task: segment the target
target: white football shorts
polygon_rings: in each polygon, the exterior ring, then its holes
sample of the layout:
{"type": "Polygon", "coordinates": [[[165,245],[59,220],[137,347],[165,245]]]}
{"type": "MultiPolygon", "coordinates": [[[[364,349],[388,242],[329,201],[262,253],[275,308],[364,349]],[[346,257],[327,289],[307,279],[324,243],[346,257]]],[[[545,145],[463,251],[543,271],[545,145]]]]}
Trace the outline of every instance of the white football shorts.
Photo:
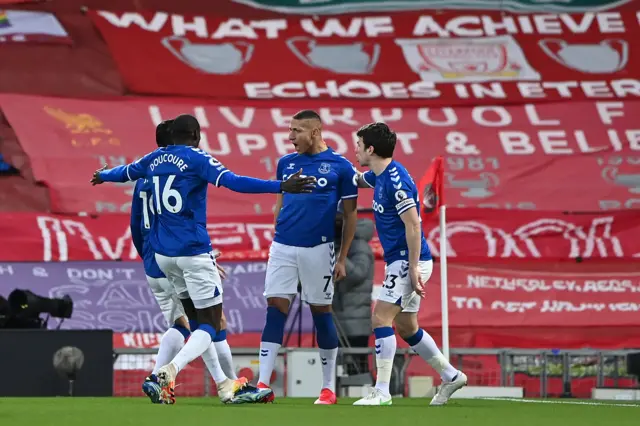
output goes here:
{"type": "Polygon", "coordinates": [[[302,286],[302,300],[312,305],[332,305],[334,291],[333,274],[336,261],[336,256],[333,243],[325,243],[312,247],[298,247],[285,245],[273,241],[270,248],[266,274],[264,296],[268,298],[273,297],[289,298],[290,302],[297,293],[298,282],[302,286]]]}
{"type": "Polygon", "coordinates": [[[202,309],[217,305],[222,303],[222,296],[223,290],[221,278],[217,269],[216,261],[213,252],[208,252],[194,256],[176,257],[167,257],[156,253],[155,256],[158,265],[174,288],[178,298],[183,299],[190,298],[193,302],[196,309],[202,309]]]}
{"type": "MultiPolygon", "coordinates": [[[[378,295],[378,300],[398,305],[402,308],[402,312],[406,312],[413,313],[418,312],[421,299],[413,290],[408,272],[409,268],[408,261],[399,260],[386,265],[385,270],[385,279],[381,289],[378,295]]],[[[425,282],[430,278],[433,268],[433,260],[421,261],[418,264],[419,271],[422,281],[425,282]]]]}
{"type": "Polygon", "coordinates": [[[168,326],[172,326],[176,320],[183,316],[186,316],[183,306],[176,293],[173,287],[167,278],[153,278],[146,275],[147,281],[158,304],[164,317],[167,322],[168,326]]]}

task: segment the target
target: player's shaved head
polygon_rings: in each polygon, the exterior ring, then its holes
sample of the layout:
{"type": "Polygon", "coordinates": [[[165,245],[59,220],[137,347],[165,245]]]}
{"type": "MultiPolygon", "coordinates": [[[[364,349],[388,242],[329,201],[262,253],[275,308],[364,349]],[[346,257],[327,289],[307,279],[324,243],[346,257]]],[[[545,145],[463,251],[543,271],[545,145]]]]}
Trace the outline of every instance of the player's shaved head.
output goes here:
{"type": "Polygon", "coordinates": [[[302,110],[293,115],[292,119],[295,120],[315,120],[319,122],[320,125],[322,122],[320,115],[315,111],[311,110],[302,110]]]}
{"type": "Polygon", "coordinates": [[[156,141],[158,147],[165,147],[172,144],[171,127],[173,120],[165,120],[160,123],[156,128],[156,141]]]}
{"type": "Polygon", "coordinates": [[[289,138],[298,153],[302,154],[307,153],[319,152],[318,149],[322,150],[324,145],[321,134],[322,128],[322,122],[318,112],[311,110],[302,110],[293,115],[290,125],[290,133],[289,138]]]}
{"type": "Polygon", "coordinates": [[[174,144],[183,145],[198,146],[200,139],[200,126],[198,121],[194,116],[187,114],[182,114],[175,118],[171,126],[171,133],[174,144]]]}

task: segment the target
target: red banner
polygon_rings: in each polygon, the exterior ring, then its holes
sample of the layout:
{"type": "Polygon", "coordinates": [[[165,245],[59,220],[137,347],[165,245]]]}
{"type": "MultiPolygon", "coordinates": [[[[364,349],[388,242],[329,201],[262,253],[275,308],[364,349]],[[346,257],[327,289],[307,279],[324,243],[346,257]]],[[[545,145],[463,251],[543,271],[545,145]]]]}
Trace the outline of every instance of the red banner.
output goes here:
{"type": "Polygon", "coordinates": [[[39,11],[11,10],[0,10],[0,44],[5,43],[52,43],[71,44],[72,40],[55,16],[51,13],[39,11]]]}
{"type": "MultiPolygon", "coordinates": [[[[201,101],[121,98],[109,101],[95,101],[15,95],[0,95],[0,107],[29,157],[35,178],[46,183],[51,192],[51,209],[55,212],[129,212],[132,184],[89,186],[88,181],[93,171],[105,164],[111,167],[129,162],[155,148],[154,128],[162,120],[183,113],[193,113],[203,128],[201,146],[236,173],[273,179],[278,158],[293,150],[288,138],[288,118],[302,108],[317,108],[323,120],[323,139],[357,165],[355,158],[354,133],[361,125],[374,121],[386,121],[397,133],[399,139],[393,156],[406,166],[416,179],[423,175],[433,157],[445,154],[445,189],[448,206],[455,207],[589,211],[637,208],[640,204],[640,176],[637,170],[640,163],[640,130],[635,122],[640,113],[640,102],[609,101],[572,103],[571,108],[561,103],[514,106],[485,106],[445,108],[354,108],[348,105],[328,107],[309,101],[302,101],[293,106],[269,105],[247,102],[206,103],[201,101]]],[[[237,194],[225,189],[210,188],[209,215],[239,214],[243,215],[262,214],[273,211],[274,196],[237,194]]],[[[360,190],[359,207],[370,208],[372,200],[372,190],[360,190]]]]}
{"type": "MultiPolygon", "coordinates": [[[[563,215],[559,213],[540,212],[507,212],[503,210],[471,209],[449,209],[447,213],[448,258],[460,261],[518,260],[571,261],[578,259],[625,259],[634,260],[640,258],[640,215],[633,213],[563,215]]],[[[0,259],[5,261],[137,260],[136,252],[130,240],[129,215],[115,214],[93,217],[0,213],[0,259]]],[[[273,221],[270,215],[257,216],[211,217],[207,226],[214,247],[222,251],[225,260],[266,259],[273,232],[273,221]]],[[[440,233],[437,219],[433,217],[423,221],[425,234],[434,255],[438,257],[439,237],[440,233]]],[[[379,242],[376,237],[371,243],[377,257],[382,258],[379,242]]],[[[360,217],[370,217],[368,213],[360,213],[360,217]]]]}
{"type": "MultiPolygon", "coordinates": [[[[481,268],[473,268],[454,265],[448,267],[448,277],[450,322],[452,327],[551,327],[561,325],[565,327],[578,327],[637,326],[639,322],[638,315],[640,311],[640,273],[570,274],[507,270],[503,271],[481,268]]],[[[420,324],[430,328],[441,326],[440,301],[440,282],[438,273],[434,273],[427,286],[427,305],[420,310],[420,324]]]]}
{"type": "Polygon", "coordinates": [[[134,93],[212,97],[222,99],[364,99],[414,101],[420,105],[491,104],[620,98],[627,99],[640,97],[640,29],[635,12],[614,11],[577,14],[510,14],[497,11],[391,12],[384,14],[308,17],[267,15],[263,18],[235,16],[189,16],[156,12],[93,11],[89,14],[107,42],[128,88],[134,93]]]}

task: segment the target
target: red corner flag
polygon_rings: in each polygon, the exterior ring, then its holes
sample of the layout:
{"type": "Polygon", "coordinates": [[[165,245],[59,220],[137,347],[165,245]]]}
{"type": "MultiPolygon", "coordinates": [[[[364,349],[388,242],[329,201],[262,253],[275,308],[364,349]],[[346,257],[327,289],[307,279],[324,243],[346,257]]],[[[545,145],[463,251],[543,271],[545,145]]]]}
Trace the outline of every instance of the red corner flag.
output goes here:
{"type": "Polygon", "coordinates": [[[444,204],[443,184],[444,176],[444,170],[443,157],[441,156],[435,158],[426,172],[419,182],[419,189],[422,200],[422,212],[426,214],[438,214],[440,206],[444,204]]]}

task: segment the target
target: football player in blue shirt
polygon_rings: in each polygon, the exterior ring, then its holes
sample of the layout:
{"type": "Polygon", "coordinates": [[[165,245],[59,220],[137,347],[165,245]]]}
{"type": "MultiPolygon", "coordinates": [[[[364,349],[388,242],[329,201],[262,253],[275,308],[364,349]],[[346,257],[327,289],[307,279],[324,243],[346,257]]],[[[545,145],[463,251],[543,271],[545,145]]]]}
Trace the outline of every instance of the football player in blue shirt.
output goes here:
{"type": "MultiPolygon", "coordinates": [[[[145,179],[139,179],[135,186],[131,206],[130,226],[132,240],[138,254],[142,258],[147,281],[164,317],[168,324],[174,324],[164,334],[160,342],[154,368],[150,376],[146,378],[142,388],[145,394],[155,403],[171,404],[175,402],[172,386],[161,388],[152,377],[157,374],[159,369],[170,361],[184,344],[184,340],[188,337],[190,333],[188,321],[184,309],[171,285],[158,266],[155,260],[155,255],[148,242],[152,211],[149,203],[151,190],[150,182],[145,179]]],[[[167,146],[170,142],[169,121],[164,121],[156,127],[156,141],[159,147],[167,146]]]]}
{"type": "MultiPolygon", "coordinates": [[[[154,212],[151,182],[147,179],[140,179],[136,181],[131,208],[131,221],[130,225],[132,241],[143,262],[147,280],[164,317],[168,324],[173,324],[164,334],[160,342],[154,368],[151,374],[145,380],[142,387],[145,394],[155,403],[171,404],[175,403],[174,385],[172,384],[165,388],[160,387],[155,376],[160,368],[169,363],[184,345],[184,341],[190,334],[190,326],[183,307],[172,286],[159,267],[155,259],[155,254],[148,242],[154,212]]],[[[223,375],[233,380],[237,379],[233,366],[232,356],[226,337],[226,320],[223,313],[221,330],[217,333],[213,343],[215,351],[210,348],[203,354],[203,359],[213,378],[220,380],[223,375]]],[[[158,147],[165,147],[171,144],[171,136],[169,127],[173,120],[168,120],[160,123],[156,129],[156,140],[158,147]]],[[[217,266],[221,276],[224,280],[224,270],[217,266]]]]}
{"type": "Polygon", "coordinates": [[[345,261],[355,233],[357,217],[357,175],[353,166],[349,161],[326,145],[322,138],[322,123],[318,114],[310,110],[303,110],[294,115],[290,125],[290,139],[296,152],[283,156],[277,164],[277,179],[285,179],[299,169],[306,175],[315,177],[316,187],[310,194],[278,194],[275,209],[275,235],[270,248],[265,281],[265,294],[268,304],[266,322],[261,338],[258,388],[268,388],[278,351],[283,341],[285,323],[293,297],[297,294],[298,284],[301,283],[301,298],[310,305],[316,330],[323,374],[323,384],[320,395],[314,404],[336,404],[335,388],[336,360],[338,345],[338,337],[331,311],[334,288],[334,279],[338,281],[345,276],[345,261]],[[344,223],[341,250],[339,254],[334,253],[335,221],[339,200],[343,200],[344,212],[344,223]]]}
{"type": "Polygon", "coordinates": [[[396,135],[385,123],[372,123],[359,128],[356,156],[360,165],[369,167],[369,171],[359,175],[359,187],[374,189],[373,207],[376,227],[384,253],[384,260],[386,264],[385,279],[372,315],[372,322],[374,330],[377,372],[376,387],[369,395],[355,402],[354,405],[392,405],[392,400],[388,389],[397,342],[392,326],[394,322],[399,334],[417,354],[430,364],[441,376],[443,382],[438,392],[431,401],[431,405],[445,405],[454,392],[466,385],[467,376],[453,367],[439,350],[431,336],[419,327],[417,315],[424,292],[424,286],[431,275],[433,267],[432,257],[421,227],[419,194],[414,181],[404,166],[392,158],[396,142],[396,135]]]}
{"type": "MultiPolygon", "coordinates": [[[[208,183],[223,186],[236,192],[257,193],[310,192],[316,179],[310,177],[300,177],[301,170],[284,181],[270,181],[235,175],[207,153],[197,148],[200,140],[200,125],[192,115],[181,115],[175,118],[171,126],[172,145],[157,149],[131,164],[108,170],[97,170],[90,182],[95,185],[104,182],[121,182],[146,178],[152,184],[152,200],[155,214],[151,226],[149,241],[159,267],[172,284],[187,313],[196,312],[190,338],[170,363],[160,368],[157,375],[158,384],[163,388],[175,381],[175,377],[187,364],[203,354],[211,345],[221,327],[222,309],[222,286],[206,225],[206,203],[208,183]]],[[[217,380],[219,396],[225,401],[232,402],[241,401],[245,396],[253,400],[254,396],[242,391],[247,381],[217,380]]]]}

